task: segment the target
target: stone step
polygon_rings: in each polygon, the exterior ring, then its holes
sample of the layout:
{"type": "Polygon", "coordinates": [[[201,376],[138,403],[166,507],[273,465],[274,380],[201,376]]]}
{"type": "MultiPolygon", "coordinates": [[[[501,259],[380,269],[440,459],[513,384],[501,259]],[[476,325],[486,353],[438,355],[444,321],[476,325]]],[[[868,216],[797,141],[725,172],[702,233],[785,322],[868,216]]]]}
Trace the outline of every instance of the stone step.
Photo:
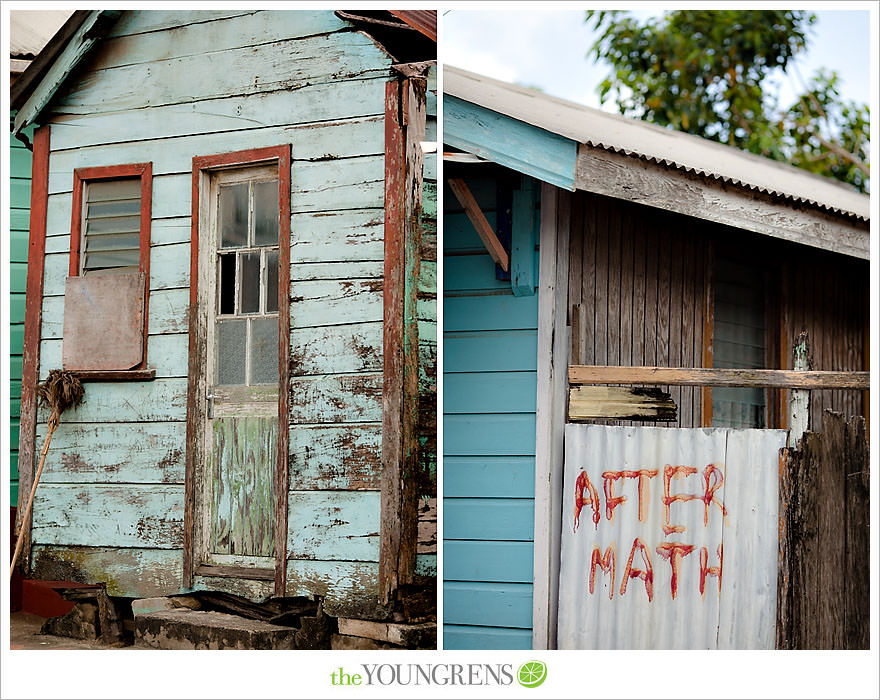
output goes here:
{"type": "Polygon", "coordinates": [[[135,646],[143,648],[172,649],[297,649],[296,628],[281,626],[220,612],[192,610],[181,608],[173,610],[161,610],[135,614],[135,646]]]}

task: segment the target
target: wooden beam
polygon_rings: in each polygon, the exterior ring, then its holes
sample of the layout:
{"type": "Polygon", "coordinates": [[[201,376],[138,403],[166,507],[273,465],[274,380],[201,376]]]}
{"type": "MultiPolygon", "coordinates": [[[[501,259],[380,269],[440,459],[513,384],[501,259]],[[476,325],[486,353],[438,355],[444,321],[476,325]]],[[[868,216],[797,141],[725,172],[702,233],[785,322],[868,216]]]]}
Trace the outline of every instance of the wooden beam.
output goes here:
{"type": "Polygon", "coordinates": [[[867,389],[870,384],[869,373],[860,371],[808,371],[761,369],[681,368],[653,367],[580,366],[574,365],[569,367],[569,382],[573,384],[623,384],[693,386],[713,386],[806,389],[816,390],[831,389],[867,389]]]}
{"type": "Polygon", "coordinates": [[[480,208],[469,188],[463,180],[455,178],[448,178],[448,185],[462,206],[492,258],[505,272],[509,272],[509,258],[508,254],[480,208]]]}
{"type": "Polygon", "coordinates": [[[864,259],[869,258],[869,224],[825,211],[806,204],[789,202],[741,187],[628,156],[581,144],[578,149],[575,186],[579,189],[659,208],[805,245],[864,259]]]}
{"type": "Polygon", "coordinates": [[[570,395],[568,416],[570,421],[597,419],[675,421],[677,417],[677,407],[670,394],[657,388],[651,388],[607,386],[575,386],[570,388],[570,395]]]}
{"type": "Polygon", "coordinates": [[[38,128],[34,133],[28,258],[24,331],[18,467],[19,479],[19,488],[15,530],[23,540],[19,562],[20,569],[26,575],[29,570],[31,530],[30,522],[24,522],[25,507],[34,479],[37,408],[36,392],[39,372],[42,315],[48,192],[50,139],[50,127],[46,125],[38,128]]]}

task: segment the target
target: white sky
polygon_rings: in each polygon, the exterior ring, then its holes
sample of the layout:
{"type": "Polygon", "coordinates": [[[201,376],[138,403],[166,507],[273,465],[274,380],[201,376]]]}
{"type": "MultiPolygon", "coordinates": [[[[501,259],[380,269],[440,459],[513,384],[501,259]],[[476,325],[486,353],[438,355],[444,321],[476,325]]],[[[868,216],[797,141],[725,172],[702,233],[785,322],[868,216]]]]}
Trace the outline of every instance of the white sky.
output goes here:
{"type": "MultiPolygon", "coordinates": [[[[596,87],[608,73],[607,65],[594,63],[586,56],[595,36],[591,25],[586,25],[584,10],[500,10],[473,11],[457,9],[443,11],[442,58],[444,63],[501,80],[540,88],[549,94],[595,107],[600,107],[596,87]]],[[[780,86],[783,105],[791,100],[802,84],[797,78],[798,72],[804,82],[821,66],[836,70],[841,78],[841,93],[845,99],[870,102],[869,77],[870,54],[869,15],[868,10],[813,10],[818,16],[807,51],[796,61],[797,71],[792,77],[785,77],[780,86]]],[[[641,11],[634,13],[641,19],[660,12],[659,5],[657,11],[641,11]]],[[[603,109],[616,112],[615,106],[609,102],[603,109]]]]}

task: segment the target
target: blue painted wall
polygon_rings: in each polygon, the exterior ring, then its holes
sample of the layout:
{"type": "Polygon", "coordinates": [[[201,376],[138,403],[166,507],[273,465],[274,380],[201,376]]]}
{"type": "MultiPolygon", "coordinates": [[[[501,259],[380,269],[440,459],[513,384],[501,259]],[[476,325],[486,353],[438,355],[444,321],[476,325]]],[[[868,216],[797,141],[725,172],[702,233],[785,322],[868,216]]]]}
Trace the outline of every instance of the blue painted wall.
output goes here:
{"type": "MultiPolygon", "coordinates": [[[[495,280],[495,266],[453,194],[447,188],[444,199],[444,546],[444,649],[531,649],[533,553],[536,375],[538,296],[512,296],[510,282],[495,280]]],[[[466,180],[491,224],[495,226],[495,180],[466,180]]],[[[534,251],[535,269],[539,255],[534,251]]]]}

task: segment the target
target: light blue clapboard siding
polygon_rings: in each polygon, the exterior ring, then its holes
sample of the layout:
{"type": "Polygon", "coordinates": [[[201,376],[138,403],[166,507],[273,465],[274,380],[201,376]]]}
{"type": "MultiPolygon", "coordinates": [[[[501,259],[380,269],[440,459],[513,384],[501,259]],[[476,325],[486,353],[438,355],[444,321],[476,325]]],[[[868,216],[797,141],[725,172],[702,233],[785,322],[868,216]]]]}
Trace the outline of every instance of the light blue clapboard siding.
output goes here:
{"type": "MultiPolygon", "coordinates": [[[[188,358],[189,336],[182,334],[148,335],[147,356],[147,368],[155,369],[157,378],[165,378],[186,377],[188,373],[188,358]]],[[[59,368],[62,364],[62,350],[63,343],[61,339],[48,339],[41,341],[40,348],[41,367],[40,380],[44,380],[51,368],[59,368]]]]}
{"type": "Polygon", "coordinates": [[[288,556],[293,559],[304,559],[330,561],[378,561],[380,510],[381,495],[379,491],[291,491],[289,496],[288,515],[288,556]]]}
{"type": "MultiPolygon", "coordinates": [[[[339,32],[261,44],[258,52],[249,46],[218,52],[213,51],[208,43],[202,52],[189,56],[86,72],[57,97],[52,108],[55,114],[92,114],[98,112],[130,110],[217,99],[233,95],[247,96],[281,90],[294,91],[302,87],[360,77],[386,75],[386,68],[379,63],[380,50],[370,37],[360,32],[339,32]],[[211,80],[203,79],[206,74],[211,74],[211,80]],[[145,84],[151,85],[149,90],[142,89],[145,84]],[[217,70],[218,63],[222,63],[222,70],[217,70]]],[[[209,43],[209,35],[202,40],[209,43]]]]}
{"type": "MultiPolygon", "coordinates": [[[[444,253],[444,547],[444,647],[452,649],[477,648],[527,648],[531,646],[532,576],[533,571],[535,414],[536,401],[537,295],[513,297],[509,281],[497,281],[494,264],[456,200],[447,190],[444,253]]],[[[496,183],[488,177],[467,181],[485,213],[494,224],[496,183]]]]}
{"type": "Polygon", "coordinates": [[[531,649],[532,643],[532,633],[530,629],[512,629],[495,627],[443,624],[443,639],[444,649],[454,649],[495,650],[499,649],[522,650],[531,649]]]}
{"type": "Polygon", "coordinates": [[[37,490],[34,503],[32,537],[34,544],[79,545],[97,545],[116,547],[144,547],[162,549],[180,548],[183,544],[184,485],[138,485],[135,489],[130,485],[100,484],[46,484],[37,490]]]}
{"type": "Polygon", "coordinates": [[[446,497],[444,501],[444,537],[449,540],[484,540],[529,541],[533,540],[534,524],[534,508],[532,498],[512,499],[493,497],[461,498],[446,497]]]}
{"type": "Polygon", "coordinates": [[[529,499],[534,498],[534,456],[495,456],[467,457],[446,455],[443,462],[444,484],[444,497],[449,498],[506,498],[529,499]]]}
{"type": "Polygon", "coordinates": [[[53,149],[60,150],[92,145],[118,143],[262,128],[271,126],[308,124],[324,120],[372,116],[384,113],[384,88],[387,78],[375,77],[306,86],[295,91],[296,99],[291,101],[291,92],[281,91],[252,95],[246,100],[234,97],[137,110],[89,115],[67,115],[53,119],[52,128],[53,149]]]}
{"type": "MultiPolygon", "coordinates": [[[[53,483],[182,484],[184,480],[185,444],[186,426],[184,422],[118,423],[69,423],[62,419],[54,434],[40,483],[53,483]]],[[[37,443],[42,444],[47,430],[46,425],[42,423],[37,426],[37,443]]]]}
{"type": "Polygon", "coordinates": [[[532,624],[531,606],[532,592],[532,584],[510,583],[476,583],[448,582],[443,585],[444,608],[450,610],[446,616],[447,624],[485,625],[485,626],[529,629],[532,624]]]}
{"type": "MultiPolygon", "coordinates": [[[[88,382],[83,403],[76,409],[65,412],[64,421],[74,423],[106,423],[172,421],[186,420],[186,402],[187,382],[184,378],[131,382],[88,382]]],[[[40,408],[38,412],[38,421],[45,422],[48,418],[48,409],[40,408]]],[[[92,449],[101,449],[96,443],[92,449]]]]}
{"type": "Polygon", "coordinates": [[[318,595],[324,597],[324,613],[331,615],[345,617],[363,615],[364,611],[375,610],[378,596],[378,562],[317,561],[288,559],[286,592],[288,596],[311,596],[318,595]]]}
{"type": "Polygon", "coordinates": [[[383,324],[379,322],[369,322],[334,326],[295,328],[291,330],[291,376],[345,373],[382,372],[382,358],[383,324]],[[320,352],[315,352],[316,347],[320,347],[320,352]]]}
{"type": "Polygon", "coordinates": [[[339,259],[343,254],[347,260],[384,260],[384,209],[377,208],[338,212],[293,214],[291,226],[291,263],[322,262],[328,260],[339,259]]]}

